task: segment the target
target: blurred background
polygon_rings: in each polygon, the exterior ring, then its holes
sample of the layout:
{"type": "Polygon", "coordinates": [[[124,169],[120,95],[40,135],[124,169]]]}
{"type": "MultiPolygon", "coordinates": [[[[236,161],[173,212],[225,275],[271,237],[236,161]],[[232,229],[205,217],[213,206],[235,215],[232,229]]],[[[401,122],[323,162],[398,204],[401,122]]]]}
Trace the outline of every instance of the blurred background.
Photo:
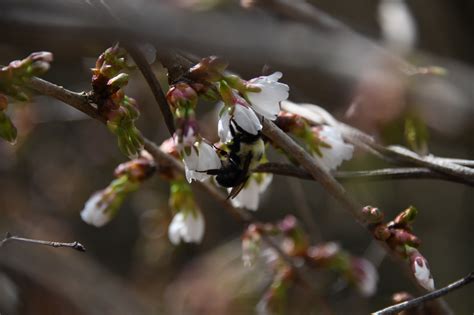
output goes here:
{"type": "MultiPolygon", "coordinates": [[[[342,120],[371,134],[384,144],[399,144],[439,156],[472,159],[474,155],[474,48],[473,37],[474,5],[473,1],[407,0],[401,12],[387,9],[382,1],[362,0],[353,2],[316,0],[306,2],[329,14],[366,38],[339,33],[303,19],[271,5],[274,1],[243,1],[244,6],[232,0],[119,1],[108,3],[120,22],[120,29],[115,28],[115,21],[84,1],[0,1],[0,64],[23,58],[35,51],[51,51],[55,60],[44,78],[74,91],[90,90],[91,70],[98,56],[118,39],[132,39],[153,44],[159,53],[162,47],[181,49],[195,56],[218,55],[230,61],[230,69],[248,79],[260,75],[264,68],[284,72],[282,81],[290,85],[290,100],[318,104],[342,120]],[[365,39],[371,38],[393,54],[418,66],[437,66],[447,70],[445,75],[423,75],[401,76],[398,68],[365,39]],[[416,120],[417,144],[407,138],[407,119],[416,120]]],[[[99,123],[52,98],[36,95],[31,102],[10,104],[9,113],[18,129],[19,135],[16,145],[0,142],[0,232],[33,238],[80,242],[88,248],[86,253],[14,243],[0,247],[0,313],[5,315],[58,314],[252,314],[270,279],[268,272],[261,265],[246,269],[241,262],[240,236],[244,228],[204,194],[196,194],[207,221],[203,244],[172,246],[166,236],[171,216],[168,206],[169,184],[157,177],[150,179],[128,199],[115,219],[103,228],[97,229],[82,222],[78,214],[93,191],[105,188],[112,179],[114,168],[126,159],[118,150],[114,136],[99,123]]],[[[378,182],[352,181],[344,184],[350,193],[363,204],[379,206],[391,218],[411,204],[421,210],[414,229],[422,241],[421,251],[428,260],[437,286],[443,286],[474,270],[472,225],[474,221],[472,187],[446,181],[417,179],[378,182]]],[[[275,221],[290,213],[301,219],[313,242],[335,241],[353,254],[362,256],[371,251],[371,238],[317,183],[276,176],[255,215],[262,221],[275,221]],[[311,211],[311,219],[304,216],[304,209],[311,211]]],[[[380,278],[377,293],[367,300],[349,289],[327,295],[326,299],[335,314],[367,314],[390,304],[391,294],[400,291],[417,292],[398,264],[387,257],[379,265],[380,278]]],[[[132,72],[127,94],[136,99],[141,109],[139,127],[143,134],[159,143],[169,137],[159,110],[140,72],[132,72]]],[[[474,312],[473,290],[467,287],[445,298],[458,315],[474,312]]],[[[364,170],[391,166],[361,152],[356,152],[354,160],[343,165],[343,170],[364,170]]],[[[216,108],[203,105],[199,112],[205,136],[216,140],[216,108]]],[[[162,82],[166,83],[166,71],[155,61],[153,68],[162,82]]],[[[278,158],[275,152],[270,152],[270,160],[278,158]]]]}

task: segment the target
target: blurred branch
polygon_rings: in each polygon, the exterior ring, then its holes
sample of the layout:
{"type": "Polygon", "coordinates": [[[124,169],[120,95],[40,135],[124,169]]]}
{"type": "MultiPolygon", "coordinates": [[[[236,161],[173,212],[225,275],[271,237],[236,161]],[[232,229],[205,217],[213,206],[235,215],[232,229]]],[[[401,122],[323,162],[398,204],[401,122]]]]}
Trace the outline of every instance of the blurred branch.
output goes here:
{"type": "Polygon", "coordinates": [[[7,232],[5,237],[0,243],[0,247],[4,246],[7,242],[15,241],[20,242],[32,244],[36,244],[49,246],[54,247],[65,247],[74,249],[83,252],[87,251],[86,250],[86,248],[80,243],[76,241],[74,242],[68,243],[51,241],[47,241],[34,239],[24,238],[12,235],[8,232],[7,232]]]}
{"type": "Polygon", "coordinates": [[[471,272],[465,277],[461,279],[442,288],[417,298],[407,301],[391,306],[379,311],[372,313],[374,315],[380,315],[397,314],[400,312],[417,306],[428,301],[441,297],[470,283],[474,280],[474,272],[471,272]]]}
{"type": "MultiPolygon", "coordinates": [[[[409,179],[438,179],[453,182],[461,183],[470,186],[474,186],[474,183],[468,182],[433,171],[427,168],[414,168],[389,168],[372,170],[356,171],[337,171],[333,173],[335,178],[341,181],[352,181],[356,180],[369,181],[398,180],[409,179]]],[[[301,168],[291,164],[270,162],[259,165],[253,172],[264,173],[271,173],[279,175],[289,176],[309,180],[315,180],[308,172],[301,168]]]]}
{"type": "Polygon", "coordinates": [[[146,81],[160,109],[164,119],[166,125],[170,134],[173,135],[174,131],[174,119],[166,99],[165,93],[163,91],[150,65],[143,54],[140,50],[135,44],[131,43],[125,43],[124,46],[127,51],[133,59],[140,70],[146,81]]]}

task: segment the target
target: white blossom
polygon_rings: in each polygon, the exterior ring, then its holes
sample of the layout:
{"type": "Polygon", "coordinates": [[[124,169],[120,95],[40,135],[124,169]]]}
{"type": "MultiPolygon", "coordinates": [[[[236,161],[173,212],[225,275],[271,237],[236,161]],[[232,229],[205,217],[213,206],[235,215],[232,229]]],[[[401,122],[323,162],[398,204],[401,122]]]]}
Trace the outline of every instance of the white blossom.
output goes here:
{"type": "Polygon", "coordinates": [[[112,219],[114,212],[109,208],[110,204],[107,200],[104,200],[104,195],[102,190],[93,194],[86,203],[83,209],[80,214],[83,221],[91,225],[98,227],[102,227],[112,219]]]}
{"type": "Polygon", "coordinates": [[[432,276],[426,260],[423,256],[419,255],[415,255],[417,256],[412,260],[412,269],[417,280],[420,285],[427,290],[432,291],[435,289],[434,284],[434,280],[432,276]]]}
{"type": "Polygon", "coordinates": [[[404,0],[383,0],[379,3],[378,12],[378,18],[382,33],[385,40],[390,48],[402,54],[409,52],[413,47],[417,38],[415,21],[409,9],[404,0]]]}
{"type": "Polygon", "coordinates": [[[358,273],[358,278],[356,282],[357,287],[361,294],[367,297],[372,296],[376,291],[378,279],[378,273],[376,269],[373,264],[369,261],[363,258],[356,258],[354,263],[358,273]]]}
{"type": "Polygon", "coordinates": [[[182,241],[188,243],[200,243],[202,240],[204,234],[205,226],[204,218],[199,210],[195,210],[193,211],[180,211],[173,217],[172,221],[169,226],[168,231],[168,236],[172,244],[177,245],[182,241]]]}
{"type": "Polygon", "coordinates": [[[315,153],[314,156],[327,170],[334,170],[341,165],[344,160],[350,160],[352,157],[354,149],[353,145],[345,143],[343,139],[340,131],[334,127],[324,125],[318,132],[317,137],[331,147],[329,148],[323,146],[319,147],[322,154],[322,157],[315,153]]]}
{"type": "Polygon", "coordinates": [[[228,109],[225,109],[218,122],[218,134],[220,138],[221,142],[225,143],[233,139],[231,134],[230,125],[232,119],[236,124],[245,131],[253,135],[257,135],[262,128],[262,126],[256,114],[246,103],[245,100],[242,99],[244,103],[239,102],[235,103],[235,105],[228,109]]]}
{"type": "Polygon", "coordinates": [[[221,167],[221,163],[220,159],[215,150],[211,145],[203,141],[202,141],[191,147],[191,151],[189,155],[187,153],[183,153],[184,157],[183,159],[185,167],[186,178],[190,184],[193,180],[204,181],[211,176],[204,172],[213,169],[218,169],[221,167]]]}
{"type": "Polygon", "coordinates": [[[289,89],[288,85],[278,82],[278,81],[282,76],[282,72],[276,72],[268,76],[261,76],[250,80],[249,83],[253,86],[260,88],[262,90],[258,92],[247,92],[246,95],[253,109],[266,118],[274,121],[280,111],[280,102],[287,99],[289,94],[289,89]]]}
{"type": "Polygon", "coordinates": [[[271,174],[253,174],[249,179],[244,188],[240,191],[238,195],[231,199],[231,202],[234,207],[243,207],[254,211],[258,209],[260,199],[260,195],[264,193],[272,181],[273,175],[271,174]]]}

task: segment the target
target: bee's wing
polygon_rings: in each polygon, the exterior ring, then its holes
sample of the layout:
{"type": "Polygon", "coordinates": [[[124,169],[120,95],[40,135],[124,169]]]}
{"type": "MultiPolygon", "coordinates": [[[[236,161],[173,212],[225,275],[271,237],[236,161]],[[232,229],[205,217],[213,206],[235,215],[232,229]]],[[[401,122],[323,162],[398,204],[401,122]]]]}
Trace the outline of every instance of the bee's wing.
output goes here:
{"type": "Polygon", "coordinates": [[[234,187],[233,188],[229,194],[230,195],[226,198],[228,199],[232,198],[232,199],[236,197],[244,187],[246,184],[250,176],[249,175],[249,169],[250,163],[252,159],[252,153],[249,153],[246,158],[244,162],[243,170],[245,173],[244,177],[241,183],[234,187]]]}
{"type": "Polygon", "coordinates": [[[234,199],[240,192],[244,187],[249,177],[248,175],[243,182],[238,185],[234,187],[233,187],[228,196],[227,199],[234,199]]]}

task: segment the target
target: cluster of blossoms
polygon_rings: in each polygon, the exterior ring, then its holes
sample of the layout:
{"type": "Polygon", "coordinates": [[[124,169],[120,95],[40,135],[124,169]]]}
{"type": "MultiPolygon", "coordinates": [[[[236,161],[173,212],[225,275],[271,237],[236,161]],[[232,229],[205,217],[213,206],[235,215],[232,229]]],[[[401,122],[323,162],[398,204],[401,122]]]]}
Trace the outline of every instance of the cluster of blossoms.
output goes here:
{"type": "Polygon", "coordinates": [[[130,158],[137,158],[143,147],[143,138],[139,130],[136,128],[135,123],[139,116],[139,112],[136,101],[125,94],[123,89],[128,83],[129,75],[121,71],[132,68],[127,63],[127,52],[122,48],[117,45],[113,47],[109,48],[103,53],[99,57],[96,62],[95,68],[92,69],[93,74],[92,78],[93,100],[97,105],[99,114],[106,119],[109,130],[117,136],[118,141],[118,145],[121,151],[130,158]]]}
{"type": "Polygon", "coordinates": [[[401,257],[408,260],[413,273],[419,284],[428,291],[435,290],[434,281],[427,261],[417,249],[421,243],[418,237],[414,236],[412,225],[418,212],[416,208],[411,206],[397,215],[395,219],[386,223],[383,222],[384,216],[382,212],[377,208],[367,206],[362,209],[362,214],[364,218],[375,238],[386,243],[389,247],[401,257]]]}
{"type": "MultiPolygon", "coordinates": [[[[176,131],[174,135],[175,144],[186,167],[186,177],[189,182],[196,180],[203,181],[210,177],[207,171],[220,169],[223,165],[220,157],[214,146],[201,137],[195,114],[195,108],[200,97],[218,102],[220,109],[217,129],[220,140],[224,147],[234,141],[234,134],[237,129],[256,137],[260,136],[262,127],[258,114],[268,119],[275,120],[280,110],[280,102],[288,97],[289,86],[278,81],[283,74],[277,72],[269,76],[263,76],[246,81],[235,75],[224,73],[227,65],[215,57],[205,58],[190,70],[180,81],[172,84],[166,96],[175,118],[176,131]]],[[[272,175],[250,175],[239,195],[232,199],[233,206],[244,207],[253,210],[258,209],[259,195],[265,191],[272,179],[272,175]]],[[[261,155],[257,161],[251,161],[257,163],[265,156],[261,155]]]]}
{"type": "Polygon", "coordinates": [[[352,159],[354,149],[353,145],[344,142],[341,132],[337,128],[327,125],[322,125],[314,126],[310,125],[308,121],[300,116],[292,113],[285,112],[281,112],[276,122],[279,127],[286,132],[290,133],[301,139],[304,143],[307,149],[320,164],[322,166],[328,171],[337,169],[341,165],[343,161],[352,159]]]}
{"type": "Polygon", "coordinates": [[[329,271],[336,274],[338,278],[343,280],[348,284],[355,287],[363,296],[372,296],[375,292],[378,279],[378,274],[374,266],[366,259],[353,256],[341,249],[339,245],[333,242],[311,245],[307,236],[293,216],[288,216],[276,224],[253,224],[249,225],[242,238],[243,260],[245,265],[250,265],[260,256],[273,272],[273,279],[271,284],[260,302],[258,307],[262,313],[277,313],[284,310],[284,302],[288,292],[298,280],[293,270],[279,255],[273,248],[265,246],[261,238],[270,236],[287,256],[316,271],[329,271]]]}
{"type": "Polygon", "coordinates": [[[34,76],[40,75],[44,73],[48,70],[53,59],[53,55],[49,52],[36,52],[31,54],[23,60],[17,60],[13,61],[7,66],[0,68],[0,138],[1,138],[11,143],[15,143],[17,135],[17,130],[6,113],[8,106],[8,96],[18,101],[28,101],[29,97],[26,91],[25,86],[31,79],[34,76]]]}
{"type": "Polygon", "coordinates": [[[115,215],[127,196],[132,192],[138,189],[141,183],[153,175],[156,169],[153,160],[146,151],[142,151],[142,156],[136,159],[121,164],[115,169],[114,176],[117,178],[111,182],[105,189],[95,192],[86,203],[81,213],[82,220],[89,224],[97,227],[101,227],[110,221],[115,215]]]}

